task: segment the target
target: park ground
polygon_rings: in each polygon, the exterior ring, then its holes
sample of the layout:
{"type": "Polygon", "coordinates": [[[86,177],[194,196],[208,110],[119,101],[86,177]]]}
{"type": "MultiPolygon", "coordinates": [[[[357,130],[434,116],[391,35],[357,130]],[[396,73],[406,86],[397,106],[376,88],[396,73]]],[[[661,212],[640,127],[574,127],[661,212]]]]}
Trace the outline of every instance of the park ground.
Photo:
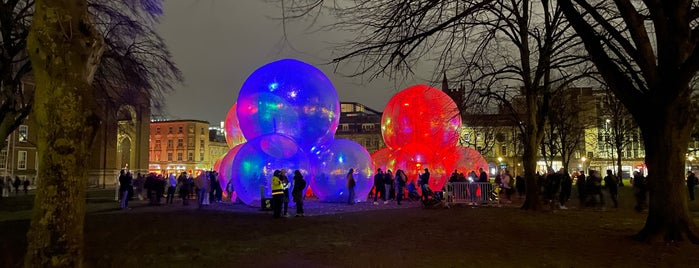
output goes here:
{"type": "MultiPolygon", "coordinates": [[[[119,210],[112,190],[89,190],[87,199],[88,209],[85,226],[85,267],[92,267],[699,267],[699,246],[686,243],[666,243],[650,244],[633,241],[630,237],[642,228],[647,214],[632,210],[634,202],[630,187],[622,187],[620,209],[609,208],[610,200],[605,210],[579,209],[574,195],[567,210],[532,212],[519,209],[522,199],[513,196],[513,203],[497,207],[454,206],[450,208],[421,208],[417,202],[402,205],[361,203],[354,205],[308,202],[307,217],[272,219],[270,212],[263,212],[240,204],[218,203],[198,210],[193,204],[185,207],[180,204],[148,206],[145,201],[132,202],[133,210],[119,210]]],[[[19,267],[27,244],[26,237],[33,195],[11,196],[0,201],[0,267],[19,267]]],[[[699,199],[689,205],[695,223],[699,223],[699,199]]]]}

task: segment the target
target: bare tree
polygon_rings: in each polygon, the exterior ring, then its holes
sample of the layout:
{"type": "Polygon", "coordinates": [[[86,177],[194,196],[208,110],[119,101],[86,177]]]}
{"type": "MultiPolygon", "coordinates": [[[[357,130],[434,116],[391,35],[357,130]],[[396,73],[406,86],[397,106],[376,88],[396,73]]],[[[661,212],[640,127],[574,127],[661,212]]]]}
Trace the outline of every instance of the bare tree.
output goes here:
{"type": "Polygon", "coordinates": [[[582,61],[574,49],[576,42],[556,1],[547,0],[535,1],[524,0],[502,1],[450,1],[368,0],[349,3],[341,1],[305,0],[282,1],[288,17],[292,18],[305,16],[322,7],[328,8],[341,21],[333,26],[337,29],[349,31],[360,35],[344,48],[345,53],[333,61],[338,62],[350,61],[357,64],[357,73],[378,75],[412,72],[415,65],[426,59],[437,58],[436,65],[444,67],[438,73],[445,71],[465,80],[468,88],[482,91],[478,94],[485,98],[499,95],[516,85],[522,97],[521,107],[525,116],[521,122],[524,143],[523,163],[528,190],[523,208],[537,210],[541,208],[535,177],[536,163],[547,117],[551,95],[556,89],[553,85],[567,86],[577,75],[569,69],[582,61]]]}
{"type": "Polygon", "coordinates": [[[635,237],[644,241],[680,241],[687,240],[699,245],[699,230],[689,214],[686,190],[684,184],[684,162],[691,131],[696,121],[695,108],[690,100],[691,93],[690,84],[699,69],[699,2],[690,0],[652,0],[638,1],[624,0],[591,2],[580,0],[559,0],[565,15],[582,40],[594,63],[607,85],[633,116],[643,135],[648,170],[649,210],[645,226],[635,237]]]}
{"type": "Polygon", "coordinates": [[[638,132],[638,127],[633,119],[621,102],[614,95],[611,91],[607,89],[601,103],[604,108],[600,112],[602,122],[599,124],[604,123],[604,129],[601,133],[603,142],[608,158],[613,158],[616,163],[617,168],[616,173],[621,180],[622,168],[621,164],[623,156],[623,151],[627,149],[633,142],[638,132]]]}
{"type": "MultiPolygon", "coordinates": [[[[161,108],[164,94],[170,91],[173,83],[180,83],[183,79],[181,73],[172,60],[166,45],[154,29],[154,24],[162,11],[159,6],[160,0],[130,0],[124,1],[88,0],[88,14],[95,22],[95,26],[99,33],[103,35],[106,45],[101,62],[95,75],[93,86],[94,92],[99,102],[97,109],[101,110],[106,107],[119,107],[123,105],[137,105],[149,100],[156,110],[161,108]]],[[[24,90],[23,83],[32,79],[32,66],[25,49],[27,36],[35,7],[33,0],[13,0],[0,3],[0,48],[0,93],[0,137],[6,137],[20,125],[30,113],[33,103],[33,90],[24,90]]],[[[99,114],[102,118],[108,114],[104,112],[99,114]]],[[[1,147],[5,147],[3,138],[1,147]]]]}
{"type": "Polygon", "coordinates": [[[570,164],[571,160],[576,153],[580,151],[585,142],[585,130],[594,126],[594,121],[589,119],[585,115],[590,113],[594,105],[591,93],[592,93],[592,88],[567,88],[567,89],[557,92],[552,101],[549,117],[549,136],[554,140],[550,142],[556,147],[549,150],[552,152],[558,152],[565,170],[570,170],[570,164]],[[589,99],[585,96],[590,93],[589,99]]]}

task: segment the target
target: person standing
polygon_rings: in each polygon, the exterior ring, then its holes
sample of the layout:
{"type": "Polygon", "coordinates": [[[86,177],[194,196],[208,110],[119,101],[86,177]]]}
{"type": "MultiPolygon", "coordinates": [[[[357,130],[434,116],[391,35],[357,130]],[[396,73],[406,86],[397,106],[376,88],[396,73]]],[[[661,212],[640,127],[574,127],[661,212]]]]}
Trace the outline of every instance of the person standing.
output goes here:
{"type": "Polygon", "coordinates": [[[303,195],[304,190],[306,186],[306,182],[303,177],[299,170],[294,170],[293,183],[294,185],[291,193],[294,201],[296,205],[296,217],[304,217],[303,200],[304,196],[303,195]]]}
{"type": "Polygon", "coordinates": [[[614,208],[618,208],[618,189],[619,183],[617,179],[617,177],[612,174],[612,170],[609,169],[605,172],[607,173],[604,179],[605,186],[609,192],[611,200],[612,200],[614,207],[614,208]]]}
{"type": "Polygon", "coordinates": [[[384,182],[384,186],[388,194],[388,200],[392,200],[395,198],[394,179],[392,171],[389,168],[385,174],[384,182]]]}
{"type": "Polygon", "coordinates": [[[485,183],[490,181],[489,180],[487,174],[483,169],[482,167],[480,168],[479,169],[479,182],[485,183]]]}
{"type": "Polygon", "coordinates": [[[637,212],[641,212],[645,209],[646,197],[646,184],[644,176],[638,171],[634,171],[633,175],[633,179],[632,183],[634,188],[634,194],[636,198],[636,204],[634,208],[637,212]]]}
{"type": "Polygon", "coordinates": [[[174,200],[174,195],[176,188],[177,184],[177,180],[174,174],[175,173],[170,173],[168,177],[168,187],[166,199],[166,204],[172,204],[174,200]]]}
{"type": "Polygon", "coordinates": [[[273,218],[281,218],[281,212],[284,194],[282,186],[281,175],[281,171],[275,169],[272,179],[271,184],[272,194],[272,198],[273,218]]]}
{"type": "Polygon", "coordinates": [[[187,207],[190,193],[192,187],[190,179],[188,177],[186,172],[182,172],[178,178],[179,189],[179,194],[182,199],[182,204],[187,207]]]}
{"type": "Polygon", "coordinates": [[[422,194],[422,199],[423,201],[427,201],[429,197],[428,198],[427,191],[428,193],[430,174],[428,168],[425,168],[423,173],[419,175],[419,184],[421,188],[422,194]]]}
{"type": "Polygon", "coordinates": [[[396,195],[397,204],[401,206],[401,202],[403,199],[405,189],[407,180],[407,177],[402,169],[397,169],[395,179],[397,187],[396,192],[397,197],[396,195]]]}
{"type": "MultiPolygon", "coordinates": [[[[136,191],[136,195],[139,200],[143,200],[144,199],[143,194],[143,190],[145,186],[146,179],[145,179],[144,175],[139,172],[137,175],[135,182],[136,191]]],[[[150,194],[151,190],[148,191],[148,196],[145,198],[149,199],[151,198],[150,194]]]]}
{"type": "Polygon", "coordinates": [[[374,177],[374,186],[376,190],[375,189],[376,192],[374,196],[374,205],[378,205],[378,196],[381,195],[381,197],[384,202],[385,205],[387,202],[385,194],[386,191],[384,181],[384,177],[385,177],[383,172],[380,167],[378,170],[377,168],[377,173],[374,177]]]}
{"type": "Polygon", "coordinates": [[[232,203],[235,202],[235,201],[232,195],[234,191],[233,180],[231,179],[229,179],[226,185],[226,190],[229,201],[230,202],[232,203]]]}
{"type": "Polygon", "coordinates": [[[128,196],[129,190],[131,186],[132,181],[131,177],[127,175],[125,170],[123,168],[120,172],[119,181],[119,191],[121,194],[121,199],[120,208],[123,209],[130,209],[128,206],[128,196]]]}
{"type": "Polygon", "coordinates": [[[13,183],[13,186],[15,190],[15,194],[18,195],[19,191],[19,188],[21,184],[21,181],[18,176],[15,176],[15,179],[13,183]]]}
{"type": "Polygon", "coordinates": [[[23,180],[23,190],[25,195],[29,194],[28,193],[28,188],[30,184],[30,182],[28,178],[25,178],[24,182],[23,180]]]}
{"type": "Polygon", "coordinates": [[[578,193],[578,197],[580,202],[580,206],[581,208],[585,206],[586,195],[585,190],[586,185],[585,180],[585,176],[584,171],[580,170],[578,175],[576,179],[576,185],[578,193]]]}
{"type": "Polygon", "coordinates": [[[198,206],[200,209],[204,205],[208,205],[209,203],[210,202],[206,202],[210,199],[209,193],[210,185],[210,180],[208,174],[209,173],[205,171],[201,171],[203,172],[195,179],[195,184],[197,188],[199,193],[198,196],[198,206]]]}
{"type": "Polygon", "coordinates": [[[282,182],[282,187],[284,195],[283,200],[283,216],[285,217],[289,217],[288,212],[288,205],[290,200],[289,198],[289,194],[290,182],[287,176],[287,172],[286,169],[282,169],[280,173],[280,178],[282,182]]]}
{"type": "Polygon", "coordinates": [[[690,201],[694,201],[695,197],[694,189],[697,184],[699,184],[699,180],[696,176],[692,171],[688,171],[688,175],[686,185],[687,183],[687,187],[689,194],[690,201]]]}
{"type": "Polygon", "coordinates": [[[347,174],[346,178],[347,182],[348,196],[348,204],[352,205],[355,204],[355,190],[356,182],[353,175],[355,169],[351,168],[350,169],[347,174]]]}
{"type": "Polygon", "coordinates": [[[561,191],[559,197],[560,208],[563,209],[567,209],[566,204],[569,199],[571,195],[572,189],[572,179],[570,175],[567,171],[564,171],[562,176],[561,179],[561,191]]]}

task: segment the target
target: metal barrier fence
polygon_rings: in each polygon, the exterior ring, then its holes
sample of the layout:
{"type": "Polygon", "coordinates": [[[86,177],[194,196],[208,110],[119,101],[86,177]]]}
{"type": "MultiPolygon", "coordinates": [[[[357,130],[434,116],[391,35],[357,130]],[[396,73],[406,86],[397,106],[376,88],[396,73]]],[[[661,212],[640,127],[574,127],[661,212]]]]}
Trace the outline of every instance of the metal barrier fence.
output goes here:
{"type": "Polygon", "coordinates": [[[447,192],[446,195],[448,204],[473,204],[477,205],[488,204],[497,204],[498,200],[497,193],[494,192],[496,186],[487,182],[456,182],[452,183],[448,183],[446,187],[447,192]]]}

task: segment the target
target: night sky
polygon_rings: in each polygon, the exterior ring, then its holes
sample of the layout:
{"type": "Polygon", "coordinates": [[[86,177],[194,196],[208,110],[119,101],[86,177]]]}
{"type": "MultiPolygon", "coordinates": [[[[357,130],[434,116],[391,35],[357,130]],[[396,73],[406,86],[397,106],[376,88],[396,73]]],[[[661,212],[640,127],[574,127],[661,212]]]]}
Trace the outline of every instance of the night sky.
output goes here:
{"type": "MultiPolygon", "coordinates": [[[[185,79],[184,85],[176,87],[171,95],[167,96],[166,103],[167,115],[172,119],[193,119],[209,121],[213,126],[224,120],[226,113],[235,101],[241,86],[249,74],[262,65],[281,58],[294,58],[313,64],[327,74],[335,85],[341,101],[353,101],[362,103],[374,109],[381,111],[392,95],[404,88],[413,84],[426,82],[423,77],[402,78],[393,80],[383,79],[368,81],[367,77],[348,78],[342,75],[351,73],[351,69],[343,66],[343,74],[333,73],[334,66],[325,64],[339,51],[333,52],[332,47],[338,42],[352,37],[347,34],[309,29],[309,23],[298,22],[287,25],[288,41],[284,41],[284,31],[280,20],[274,19],[281,17],[282,9],[263,0],[179,0],[175,1],[164,1],[164,14],[158,29],[168,45],[176,63],[183,72],[185,79]]],[[[330,21],[327,17],[322,23],[330,21]]]]}

